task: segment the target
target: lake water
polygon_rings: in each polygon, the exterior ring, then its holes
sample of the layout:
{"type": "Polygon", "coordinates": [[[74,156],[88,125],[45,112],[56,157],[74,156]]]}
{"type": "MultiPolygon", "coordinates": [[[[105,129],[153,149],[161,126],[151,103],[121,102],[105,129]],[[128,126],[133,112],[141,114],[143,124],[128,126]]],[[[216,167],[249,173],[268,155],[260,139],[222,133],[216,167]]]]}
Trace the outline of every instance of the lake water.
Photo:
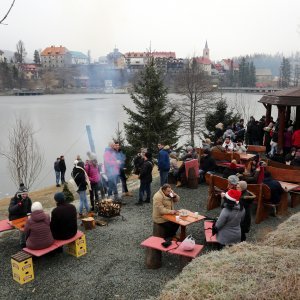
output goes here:
{"type": "MultiPolygon", "coordinates": [[[[33,189],[44,187],[55,184],[55,177],[53,169],[53,164],[56,158],[61,155],[64,154],[67,166],[66,179],[70,178],[70,173],[72,169],[74,160],[77,154],[81,155],[82,159],[86,159],[86,152],[89,151],[89,144],[86,132],[86,125],[91,125],[92,132],[99,161],[102,161],[104,149],[115,134],[119,122],[120,129],[123,129],[123,122],[127,120],[127,116],[122,107],[123,104],[130,108],[134,109],[134,105],[129,94],[92,94],[68,95],[21,96],[0,96],[0,132],[1,138],[0,145],[1,149],[7,148],[8,134],[16,116],[21,116],[31,121],[34,127],[37,132],[35,138],[45,155],[46,164],[33,189]]],[[[257,102],[261,97],[261,95],[251,94],[226,94],[222,96],[227,98],[230,107],[238,107],[242,103],[247,114],[260,118],[265,112],[263,105],[257,102]]],[[[6,160],[0,156],[0,199],[8,195],[12,195],[18,189],[10,179],[6,160]]]]}

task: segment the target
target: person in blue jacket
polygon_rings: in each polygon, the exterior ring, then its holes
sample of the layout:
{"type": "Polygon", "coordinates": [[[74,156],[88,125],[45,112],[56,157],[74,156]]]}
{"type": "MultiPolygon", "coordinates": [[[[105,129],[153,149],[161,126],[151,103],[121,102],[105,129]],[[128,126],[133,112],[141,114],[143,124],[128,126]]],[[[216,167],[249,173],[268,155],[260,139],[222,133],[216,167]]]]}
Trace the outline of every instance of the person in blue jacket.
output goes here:
{"type": "Polygon", "coordinates": [[[168,174],[170,169],[169,146],[165,146],[165,145],[161,143],[159,144],[158,145],[159,150],[158,157],[158,167],[160,175],[160,186],[163,186],[168,180],[168,174]]]}

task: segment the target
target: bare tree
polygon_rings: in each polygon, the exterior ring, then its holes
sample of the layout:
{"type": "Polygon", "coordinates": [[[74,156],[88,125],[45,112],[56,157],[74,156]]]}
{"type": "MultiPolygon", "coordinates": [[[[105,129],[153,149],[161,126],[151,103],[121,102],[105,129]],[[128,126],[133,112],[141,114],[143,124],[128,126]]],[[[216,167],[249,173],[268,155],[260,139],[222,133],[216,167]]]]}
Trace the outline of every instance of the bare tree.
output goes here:
{"type": "Polygon", "coordinates": [[[15,0],[13,0],[11,5],[7,12],[4,16],[0,21],[0,24],[4,25],[8,25],[3,23],[3,22],[8,16],[15,2],[15,0]]]}
{"type": "Polygon", "coordinates": [[[249,101],[247,101],[244,97],[243,99],[243,94],[236,94],[236,97],[234,101],[233,106],[230,107],[231,110],[240,114],[241,118],[244,119],[245,123],[246,125],[250,119],[251,116],[255,115],[255,113],[256,107],[249,101]]]}
{"type": "Polygon", "coordinates": [[[32,124],[28,121],[23,121],[20,117],[16,117],[14,126],[11,129],[9,133],[8,140],[9,142],[8,151],[1,151],[0,154],[6,158],[8,162],[8,166],[11,179],[18,186],[22,182],[29,188],[32,186],[38,177],[45,163],[44,156],[34,138],[35,133],[33,129],[32,124]]]}
{"type": "Polygon", "coordinates": [[[184,97],[176,101],[176,106],[181,122],[181,127],[182,131],[190,136],[190,142],[193,147],[195,144],[195,136],[201,136],[205,131],[205,114],[213,108],[217,99],[217,95],[213,90],[208,74],[202,69],[195,59],[192,59],[180,74],[179,73],[176,79],[176,91],[184,97]]]}
{"type": "Polygon", "coordinates": [[[16,46],[16,50],[17,50],[15,53],[15,60],[16,62],[21,64],[25,62],[25,58],[27,54],[25,48],[24,42],[21,40],[19,40],[16,46]]]}

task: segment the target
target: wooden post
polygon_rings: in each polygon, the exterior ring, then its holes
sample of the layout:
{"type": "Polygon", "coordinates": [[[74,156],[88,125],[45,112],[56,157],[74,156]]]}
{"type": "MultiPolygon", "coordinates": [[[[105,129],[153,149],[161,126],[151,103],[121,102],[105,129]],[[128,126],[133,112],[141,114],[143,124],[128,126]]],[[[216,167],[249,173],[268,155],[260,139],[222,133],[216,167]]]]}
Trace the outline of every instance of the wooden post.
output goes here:
{"type": "Polygon", "coordinates": [[[284,138],[285,120],[285,115],[286,107],[284,106],[278,106],[278,111],[279,123],[278,140],[278,148],[280,152],[283,148],[284,144],[284,138]]]}
{"type": "Polygon", "coordinates": [[[295,130],[300,129],[300,106],[297,106],[296,109],[296,113],[295,124],[294,128],[295,130]]]}
{"type": "Polygon", "coordinates": [[[287,106],[286,108],[286,112],[285,116],[286,124],[286,126],[289,120],[290,120],[291,112],[291,106],[287,106]]]}
{"type": "Polygon", "coordinates": [[[268,126],[270,122],[271,118],[272,106],[271,104],[267,104],[266,113],[266,126],[268,126]]]}

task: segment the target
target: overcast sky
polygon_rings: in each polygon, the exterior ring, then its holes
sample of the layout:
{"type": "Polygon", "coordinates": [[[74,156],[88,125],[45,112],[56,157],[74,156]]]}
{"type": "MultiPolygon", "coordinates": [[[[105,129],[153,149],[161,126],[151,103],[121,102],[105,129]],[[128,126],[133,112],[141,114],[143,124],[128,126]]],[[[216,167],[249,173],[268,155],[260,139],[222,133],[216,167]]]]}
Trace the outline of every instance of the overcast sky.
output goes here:
{"type": "MultiPolygon", "coordinates": [[[[0,25],[0,49],[15,51],[17,40],[22,40],[28,53],[28,58],[32,58],[34,49],[43,49],[51,45],[62,45],[71,50],[86,53],[90,49],[93,60],[112,51],[115,46],[123,53],[130,51],[145,51],[149,46],[151,40],[152,50],[159,51],[175,51],[178,57],[188,57],[194,55],[201,55],[206,39],[210,50],[210,59],[215,60],[236,56],[257,53],[263,53],[274,54],[278,52],[288,55],[300,50],[300,0],[174,0],[48,0],[16,0],[14,7],[5,22],[6,26],[0,25]]],[[[12,0],[1,0],[0,11],[0,20],[4,16],[12,0]]]]}

